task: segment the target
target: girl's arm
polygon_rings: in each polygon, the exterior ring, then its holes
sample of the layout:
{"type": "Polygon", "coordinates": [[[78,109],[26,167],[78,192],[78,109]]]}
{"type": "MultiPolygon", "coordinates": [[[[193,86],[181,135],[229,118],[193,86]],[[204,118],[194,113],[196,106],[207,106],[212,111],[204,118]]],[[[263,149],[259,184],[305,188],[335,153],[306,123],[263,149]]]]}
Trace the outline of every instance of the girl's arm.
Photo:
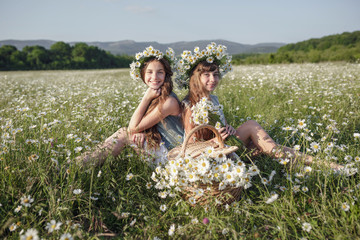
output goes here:
{"type": "Polygon", "coordinates": [[[132,132],[139,132],[134,130],[137,127],[143,117],[146,112],[146,111],[152,100],[160,95],[160,89],[155,90],[155,89],[148,88],[145,93],[140,103],[133,114],[129,123],[129,130],[133,130],[132,132]]]}
{"type": "MultiPolygon", "coordinates": [[[[189,107],[185,107],[183,111],[183,123],[185,135],[187,135],[193,128],[192,124],[190,124],[191,114],[192,114],[190,109],[189,107]]],[[[189,143],[194,142],[194,138],[190,138],[189,141],[189,143]]]]}
{"type": "Polygon", "coordinates": [[[152,99],[160,95],[160,91],[155,90],[149,88],[146,92],[144,96],[139,105],[135,111],[130,121],[128,130],[132,134],[141,132],[147,129],[152,127],[161,121],[161,120],[170,115],[178,115],[180,112],[180,107],[178,101],[173,97],[169,96],[162,106],[161,112],[157,107],[152,111],[144,117],[146,111],[152,99]]]}
{"type": "MultiPolygon", "coordinates": [[[[221,135],[221,136],[224,141],[228,136],[235,135],[236,131],[232,126],[228,124],[224,116],[224,120],[225,126],[221,128],[218,130],[221,135]]],[[[215,102],[216,104],[220,105],[218,98],[216,95],[210,95],[213,97],[211,97],[215,102]]]]}

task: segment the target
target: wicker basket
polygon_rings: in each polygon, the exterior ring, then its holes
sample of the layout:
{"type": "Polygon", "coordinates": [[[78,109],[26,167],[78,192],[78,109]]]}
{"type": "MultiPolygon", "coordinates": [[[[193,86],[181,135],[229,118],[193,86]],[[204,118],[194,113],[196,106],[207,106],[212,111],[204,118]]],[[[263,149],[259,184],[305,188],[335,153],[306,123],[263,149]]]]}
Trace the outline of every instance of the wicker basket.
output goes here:
{"type": "Polygon", "coordinates": [[[210,185],[204,184],[199,184],[188,187],[184,189],[183,188],[183,193],[182,197],[186,200],[190,200],[188,199],[192,197],[195,199],[196,205],[207,205],[212,202],[215,202],[215,198],[217,201],[216,205],[217,203],[220,206],[227,204],[230,204],[235,201],[239,201],[241,197],[241,192],[243,188],[243,187],[234,188],[229,186],[222,190],[218,189],[219,184],[218,182],[214,182],[210,185]],[[197,189],[201,189],[204,191],[202,196],[199,196],[194,193],[197,189]]]}
{"type": "Polygon", "coordinates": [[[238,146],[225,146],[220,134],[216,129],[216,128],[210,125],[200,125],[191,130],[185,139],[183,144],[179,146],[174,148],[169,152],[167,156],[169,160],[175,159],[179,156],[184,157],[186,154],[192,156],[190,157],[195,158],[202,154],[207,147],[214,147],[214,152],[211,157],[216,157],[220,153],[227,155],[238,150],[238,146]],[[217,139],[217,141],[210,140],[201,142],[188,143],[192,135],[199,130],[204,128],[208,128],[214,132],[217,139]]]}
{"type": "MultiPolygon", "coordinates": [[[[225,146],[220,134],[216,129],[216,128],[210,125],[202,125],[196,127],[189,133],[185,139],[183,144],[171,150],[168,154],[168,160],[175,159],[179,156],[181,157],[185,157],[185,155],[189,155],[193,158],[195,158],[202,154],[206,148],[211,146],[215,148],[214,149],[213,157],[215,157],[220,153],[227,155],[235,151],[239,148],[236,146],[225,146]],[[213,131],[217,139],[217,142],[211,140],[203,142],[188,143],[191,136],[197,131],[204,128],[207,128],[213,131]]],[[[219,182],[213,182],[210,184],[196,184],[183,188],[183,198],[187,200],[192,197],[196,200],[196,204],[203,205],[209,204],[211,201],[218,200],[221,204],[219,205],[229,204],[240,199],[240,195],[243,187],[236,188],[228,186],[225,189],[219,190],[219,182]],[[199,196],[194,193],[197,189],[202,189],[204,192],[202,196],[199,196]]]]}

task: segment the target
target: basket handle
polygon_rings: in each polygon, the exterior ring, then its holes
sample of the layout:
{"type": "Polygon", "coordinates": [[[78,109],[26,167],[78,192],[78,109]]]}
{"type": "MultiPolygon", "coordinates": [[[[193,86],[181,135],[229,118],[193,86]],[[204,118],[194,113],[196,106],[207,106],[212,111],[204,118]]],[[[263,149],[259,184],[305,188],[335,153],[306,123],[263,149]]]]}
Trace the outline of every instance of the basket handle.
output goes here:
{"type": "Polygon", "coordinates": [[[216,128],[210,125],[199,125],[192,129],[186,137],[183,144],[181,149],[180,154],[181,157],[185,157],[185,153],[186,147],[191,136],[197,131],[204,128],[207,128],[211,130],[215,133],[217,140],[218,143],[220,148],[224,148],[225,146],[220,134],[216,128]]]}

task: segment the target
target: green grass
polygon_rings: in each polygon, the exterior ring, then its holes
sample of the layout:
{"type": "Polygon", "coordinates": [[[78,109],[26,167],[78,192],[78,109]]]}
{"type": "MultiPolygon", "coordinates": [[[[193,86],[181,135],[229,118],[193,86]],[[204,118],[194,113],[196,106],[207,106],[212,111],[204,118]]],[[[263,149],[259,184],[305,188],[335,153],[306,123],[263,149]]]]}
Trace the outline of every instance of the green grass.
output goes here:
{"type": "MultiPolygon", "coordinates": [[[[121,127],[126,126],[145,89],[144,83],[131,81],[127,70],[93,71],[0,72],[0,124],[1,128],[0,173],[0,239],[17,239],[29,229],[36,229],[41,239],[58,239],[65,233],[70,233],[75,239],[105,239],[110,237],[122,239],[166,239],[170,238],[191,239],[355,239],[360,238],[359,173],[350,177],[331,174],[329,170],[313,164],[311,173],[302,174],[302,168],[289,172],[275,160],[266,155],[252,159],[261,171],[261,177],[268,177],[274,169],[276,174],[270,183],[264,187],[259,176],[252,179],[252,187],[242,192],[242,199],[234,205],[221,208],[211,207],[192,207],[179,196],[161,199],[156,189],[146,187],[147,182],[154,184],[150,178],[153,170],[130,148],[126,148],[118,158],[108,158],[102,167],[81,168],[74,163],[74,158],[103,140],[121,127]],[[50,233],[45,228],[52,219],[62,223],[59,229],[50,233]],[[21,198],[29,195],[34,201],[26,208],[21,202],[21,198]],[[278,199],[268,205],[266,201],[274,193],[278,193],[278,199]],[[175,233],[169,237],[169,229],[174,223],[175,233]],[[303,227],[307,222],[312,228],[306,232],[303,227]],[[128,181],[126,177],[131,172],[135,177],[128,181]],[[17,224],[15,231],[10,231],[11,224],[17,224]],[[208,224],[201,223],[205,217],[210,220],[208,224]],[[159,209],[162,204],[167,206],[164,212],[159,209]]],[[[319,64],[254,66],[239,66],[224,78],[215,93],[223,105],[228,122],[235,127],[252,118],[260,123],[278,143],[291,147],[298,145],[305,151],[319,159],[336,161],[342,164],[351,164],[359,169],[360,141],[353,133],[360,133],[360,64],[329,63],[319,64]],[[322,149],[315,153],[310,146],[316,141],[322,149]],[[298,120],[305,120],[306,129],[298,129],[298,120]],[[295,132],[282,130],[287,126],[299,130],[295,132]]],[[[176,91],[181,99],[186,93],[176,91]]]]}

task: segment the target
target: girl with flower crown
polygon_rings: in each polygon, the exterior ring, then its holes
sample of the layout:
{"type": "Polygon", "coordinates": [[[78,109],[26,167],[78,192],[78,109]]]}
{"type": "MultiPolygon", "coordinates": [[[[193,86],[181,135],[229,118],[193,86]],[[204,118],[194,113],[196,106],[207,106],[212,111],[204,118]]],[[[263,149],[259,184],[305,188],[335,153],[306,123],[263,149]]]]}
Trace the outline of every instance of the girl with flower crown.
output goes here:
{"type": "Polygon", "coordinates": [[[131,78],[135,80],[142,80],[148,87],[140,103],[133,114],[129,123],[129,127],[120,129],[98,146],[95,151],[85,153],[76,160],[85,163],[92,162],[96,164],[102,164],[109,154],[115,156],[119,155],[125,145],[133,145],[142,146],[146,153],[155,156],[151,159],[156,163],[166,161],[167,151],[182,142],[183,132],[183,128],[181,122],[181,109],[180,102],[173,91],[173,83],[171,79],[173,74],[172,70],[172,66],[175,62],[175,56],[174,52],[170,47],[164,54],[150,46],[142,52],[136,54],[136,61],[130,65],[131,69],[130,74],[131,78]]]}
{"type": "MultiPolygon", "coordinates": [[[[198,47],[194,49],[194,54],[189,51],[184,51],[180,59],[177,63],[177,78],[175,80],[180,88],[188,88],[189,92],[183,101],[184,107],[182,115],[185,133],[190,132],[195,126],[192,111],[200,101],[204,101],[204,97],[212,102],[214,106],[221,106],[217,96],[211,94],[216,88],[219,82],[220,78],[228,72],[232,70],[231,61],[231,56],[226,55],[226,46],[210,43],[205,50],[200,51],[198,47]]],[[[283,146],[279,146],[256,121],[252,120],[247,121],[236,129],[227,123],[224,115],[220,107],[218,111],[220,115],[221,124],[223,127],[219,128],[219,132],[224,140],[231,136],[235,136],[250,150],[257,154],[264,153],[279,158],[285,158],[290,157],[292,160],[292,165],[294,165],[294,160],[298,157],[303,160],[306,165],[310,164],[314,161],[311,156],[300,153],[291,148],[283,146]]],[[[212,138],[212,132],[207,129],[202,129],[196,133],[192,141],[197,139],[204,140],[208,140],[212,138]]],[[[336,169],[342,168],[342,166],[334,163],[330,163],[330,167],[336,169]]]]}

